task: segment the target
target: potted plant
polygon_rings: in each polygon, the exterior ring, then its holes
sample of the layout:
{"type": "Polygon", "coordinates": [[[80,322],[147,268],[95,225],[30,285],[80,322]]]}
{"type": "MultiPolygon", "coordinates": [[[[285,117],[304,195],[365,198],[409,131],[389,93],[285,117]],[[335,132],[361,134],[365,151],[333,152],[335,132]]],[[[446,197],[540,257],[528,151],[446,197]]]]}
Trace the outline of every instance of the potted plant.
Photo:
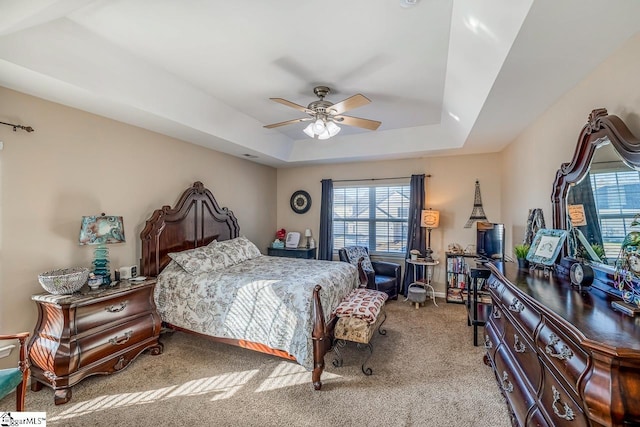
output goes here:
{"type": "Polygon", "coordinates": [[[514,252],[516,257],[518,261],[519,268],[527,268],[527,267],[528,261],[527,263],[526,257],[529,251],[531,245],[525,244],[514,245],[514,252]]]}

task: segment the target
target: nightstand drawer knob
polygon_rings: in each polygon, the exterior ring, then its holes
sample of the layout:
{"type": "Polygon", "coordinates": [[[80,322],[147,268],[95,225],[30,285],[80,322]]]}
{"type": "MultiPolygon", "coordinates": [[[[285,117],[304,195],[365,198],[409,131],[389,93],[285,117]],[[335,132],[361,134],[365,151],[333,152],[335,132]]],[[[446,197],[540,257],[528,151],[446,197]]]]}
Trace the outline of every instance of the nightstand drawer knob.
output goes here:
{"type": "Polygon", "coordinates": [[[128,300],[126,300],[117,305],[112,305],[108,307],[105,307],[105,310],[111,313],[115,313],[123,311],[126,307],[128,302],[128,300]]]}
{"type": "Polygon", "coordinates": [[[115,336],[117,337],[109,339],[109,342],[113,345],[122,345],[129,341],[132,336],[133,331],[132,330],[124,333],[125,334],[121,337],[115,336]]]}

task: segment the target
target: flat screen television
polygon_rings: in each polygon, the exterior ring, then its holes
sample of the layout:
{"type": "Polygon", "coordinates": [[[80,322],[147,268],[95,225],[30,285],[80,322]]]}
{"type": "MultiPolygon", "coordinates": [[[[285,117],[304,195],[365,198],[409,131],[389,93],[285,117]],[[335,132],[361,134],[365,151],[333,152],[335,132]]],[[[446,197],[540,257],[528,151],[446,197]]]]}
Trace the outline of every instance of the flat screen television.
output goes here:
{"type": "Polygon", "coordinates": [[[476,252],[479,257],[487,259],[504,259],[504,239],[505,235],[504,228],[504,224],[500,224],[484,222],[477,222],[477,233],[476,252]]]}

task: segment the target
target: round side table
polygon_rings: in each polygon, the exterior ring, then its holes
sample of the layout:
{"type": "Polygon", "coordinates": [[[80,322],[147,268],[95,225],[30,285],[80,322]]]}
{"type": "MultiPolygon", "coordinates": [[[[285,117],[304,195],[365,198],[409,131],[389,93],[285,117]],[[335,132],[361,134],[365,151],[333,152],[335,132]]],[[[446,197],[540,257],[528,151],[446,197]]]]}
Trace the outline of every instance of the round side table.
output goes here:
{"type": "Polygon", "coordinates": [[[415,260],[406,259],[406,263],[414,265],[414,276],[413,281],[409,286],[407,292],[407,297],[405,301],[409,300],[416,303],[416,309],[418,305],[426,300],[428,291],[431,290],[431,298],[435,306],[438,306],[435,297],[435,290],[431,283],[433,272],[433,267],[439,264],[439,261],[427,261],[419,258],[415,260]],[[422,268],[422,279],[418,281],[418,269],[422,268]]]}

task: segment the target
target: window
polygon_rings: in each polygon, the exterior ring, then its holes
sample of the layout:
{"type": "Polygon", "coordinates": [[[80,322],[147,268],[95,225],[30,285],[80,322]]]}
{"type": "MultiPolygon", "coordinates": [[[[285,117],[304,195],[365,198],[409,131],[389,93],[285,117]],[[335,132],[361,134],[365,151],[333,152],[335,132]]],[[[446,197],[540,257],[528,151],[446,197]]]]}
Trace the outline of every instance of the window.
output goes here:
{"type": "Polygon", "coordinates": [[[334,247],[338,248],[355,245],[368,247],[371,253],[385,253],[404,254],[406,250],[407,228],[410,199],[410,185],[382,185],[380,186],[348,187],[340,187],[334,188],[333,219],[333,229],[334,247]]]}
{"type": "Polygon", "coordinates": [[[624,238],[628,232],[632,231],[630,227],[634,217],[640,210],[640,172],[627,169],[623,171],[591,172],[590,178],[601,229],[601,233],[606,256],[610,261],[617,258],[624,238]]]}

